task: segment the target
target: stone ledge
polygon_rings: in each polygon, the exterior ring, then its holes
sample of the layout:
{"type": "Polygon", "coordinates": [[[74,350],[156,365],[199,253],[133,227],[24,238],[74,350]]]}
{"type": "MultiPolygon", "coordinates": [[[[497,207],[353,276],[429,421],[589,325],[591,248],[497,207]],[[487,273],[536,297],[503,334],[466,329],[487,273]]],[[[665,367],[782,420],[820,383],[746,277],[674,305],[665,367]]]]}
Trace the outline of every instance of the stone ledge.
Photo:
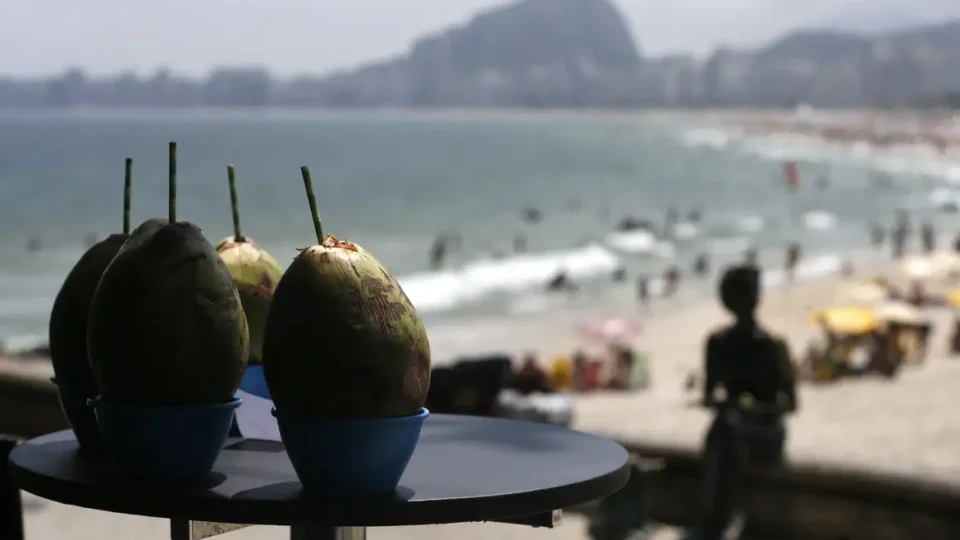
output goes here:
{"type": "MultiPolygon", "coordinates": [[[[878,471],[854,464],[792,461],[781,467],[751,471],[749,478],[748,505],[749,522],[746,534],[753,537],[806,540],[869,539],[873,540],[922,538],[931,540],[960,538],[960,485],[949,476],[937,477],[878,471]]],[[[649,489],[649,516],[653,521],[682,526],[692,523],[701,473],[701,462],[698,448],[645,443],[641,441],[625,441],[614,435],[631,452],[643,457],[657,458],[663,461],[663,470],[650,476],[645,489],[649,489]]]]}
{"type": "MultiPolygon", "coordinates": [[[[768,538],[813,540],[866,539],[875,540],[920,538],[931,540],[960,538],[960,479],[952,472],[894,470],[889,464],[875,468],[849,463],[829,463],[792,460],[781,468],[753,471],[750,476],[748,535],[768,538]]],[[[697,447],[630,440],[616,434],[598,434],[620,441],[630,451],[643,457],[662,459],[664,469],[648,478],[650,518],[658,522],[683,526],[691,522],[700,478],[701,462],[697,447]]],[[[55,386],[49,380],[49,369],[29,368],[8,361],[0,363],[0,432],[32,437],[68,427],[59,405],[55,386]]],[[[593,507],[585,506],[582,510],[590,513],[593,507]]]]}

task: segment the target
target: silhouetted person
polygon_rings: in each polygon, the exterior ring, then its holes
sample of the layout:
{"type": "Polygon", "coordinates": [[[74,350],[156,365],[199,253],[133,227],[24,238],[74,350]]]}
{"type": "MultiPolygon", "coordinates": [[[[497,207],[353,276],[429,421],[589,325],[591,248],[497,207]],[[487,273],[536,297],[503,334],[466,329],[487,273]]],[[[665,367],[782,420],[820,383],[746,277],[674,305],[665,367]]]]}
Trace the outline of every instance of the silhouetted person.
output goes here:
{"type": "Polygon", "coordinates": [[[701,278],[705,278],[709,271],[709,256],[705,253],[700,253],[695,259],[693,265],[693,273],[696,277],[701,278]]]}
{"type": "Polygon", "coordinates": [[[786,274],[789,281],[793,281],[795,276],[796,269],[801,259],[802,254],[801,245],[797,242],[793,241],[793,242],[788,243],[786,252],[785,267],[786,274]]]}
{"type": "Polygon", "coordinates": [[[936,233],[933,224],[929,222],[924,222],[921,227],[921,239],[924,253],[929,254],[933,253],[936,248],[936,233]]]}
{"type": "Polygon", "coordinates": [[[431,269],[435,270],[439,270],[443,265],[447,250],[448,240],[442,235],[436,238],[431,248],[430,255],[430,259],[431,269]]]}
{"type": "Polygon", "coordinates": [[[761,295],[760,273],[757,268],[744,265],[727,269],[720,282],[720,299],[724,306],[735,318],[735,323],[714,332],[707,338],[704,370],[706,374],[702,402],[704,406],[716,410],[716,415],[706,437],[704,450],[705,476],[698,508],[698,519],[688,539],[720,539],[723,531],[741,512],[743,477],[749,464],[777,463],[781,459],[786,433],[782,417],[797,408],[794,373],[787,345],[784,340],[771,334],[759,325],[754,315],[761,295]],[[723,397],[718,396],[722,388],[723,397]]]}

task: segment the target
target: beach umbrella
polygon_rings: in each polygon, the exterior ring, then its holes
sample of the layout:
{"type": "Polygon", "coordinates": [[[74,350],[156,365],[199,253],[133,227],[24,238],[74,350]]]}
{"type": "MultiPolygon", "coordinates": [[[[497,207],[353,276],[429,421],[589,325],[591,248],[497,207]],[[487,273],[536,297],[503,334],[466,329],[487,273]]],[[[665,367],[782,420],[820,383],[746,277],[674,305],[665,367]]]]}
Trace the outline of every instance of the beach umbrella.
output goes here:
{"type": "Polygon", "coordinates": [[[960,289],[954,289],[948,294],[947,298],[949,304],[955,308],[960,309],[960,289]]]}
{"type": "Polygon", "coordinates": [[[897,301],[891,301],[878,306],[873,309],[877,317],[885,321],[908,325],[920,325],[927,324],[929,319],[920,309],[908,303],[897,301]]]}
{"type": "Polygon", "coordinates": [[[596,341],[610,343],[621,343],[631,341],[639,335],[640,329],[640,325],[634,321],[627,320],[619,317],[598,319],[584,324],[580,329],[581,333],[589,339],[596,341]]]}
{"type": "Polygon", "coordinates": [[[841,288],[838,295],[842,301],[864,304],[873,304],[884,301],[889,297],[889,290],[881,284],[871,280],[864,280],[851,283],[841,288]]]}
{"type": "Polygon", "coordinates": [[[815,312],[812,317],[814,323],[825,325],[834,332],[845,334],[862,334],[870,332],[876,329],[880,321],[873,309],[862,307],[849,306],[847,307],[837,307],[825,309],[815,312]]]}
{"type": "Polygon", "coordinates": [[[947,252],[941,252],[927,256],[915,256],[907,259],[901,263],[901,271],[907,276],[914,279],[924,279],[945,276],[960,269],[960,259],[954,254],[947,252]]]}

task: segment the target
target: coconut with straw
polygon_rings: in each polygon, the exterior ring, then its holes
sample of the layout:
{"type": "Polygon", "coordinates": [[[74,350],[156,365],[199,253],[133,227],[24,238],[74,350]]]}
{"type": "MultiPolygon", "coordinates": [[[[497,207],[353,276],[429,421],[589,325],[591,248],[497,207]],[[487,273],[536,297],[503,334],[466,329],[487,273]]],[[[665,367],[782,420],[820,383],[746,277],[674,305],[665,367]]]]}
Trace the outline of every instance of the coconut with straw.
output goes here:
{"type": "Polygon", "coordinates": [[[176,143],[169,143],[169,219],[150,219],[133,231],[103,275],[92,302],[87,337],[90,366],[104,399],[119,402],[161,405],[207,405],[229,402],[237,390],[247,362],[249,339],[247,324],[238,294],[228,268],[195,224],[176,220],[177,176],[176,143]]]}
{"type": "Polygon", "coordinates": [[[88,397],[94,397],[97,393],[97,388],[91,372],[87,354],[87,332],[89,311],[96,288],[105,270],[117,254],[129,236],[132,174],[132,159],[126,158],[125,164],[122,232],[111,235],[90,247],[81,257],[68,274],[54,301],[49,323],[49,342],[51,359],[58,384],[68,385],[88,397]]]}
{"type": "Polygon", "coordinates": [[[234,166],[227,166],[233,225],[233,235],[224,239],[216,245],[216,250],[227,265],[239,294],[249,327],[250,335],[250,347],[249,364],[261,364],[263,333],[270,305],[276,286],[282,275],[282,270],[278,262],[249,237],[243,235],[241,229],[234,166]]]}
{"type": "Polygon", "coordinates": [[[389,418],[419,414],[425,402],[430,380],[430,347],[425,327],[416,310],[391,272],[370,253],[357,244],[324,234],[318,212],[309,169],[303,166],[301,170],[318,244],[301,250],[279,282],[270,309],[264,334],[263,362],[266,381],[278,412],[314,418],[389,418]]]}

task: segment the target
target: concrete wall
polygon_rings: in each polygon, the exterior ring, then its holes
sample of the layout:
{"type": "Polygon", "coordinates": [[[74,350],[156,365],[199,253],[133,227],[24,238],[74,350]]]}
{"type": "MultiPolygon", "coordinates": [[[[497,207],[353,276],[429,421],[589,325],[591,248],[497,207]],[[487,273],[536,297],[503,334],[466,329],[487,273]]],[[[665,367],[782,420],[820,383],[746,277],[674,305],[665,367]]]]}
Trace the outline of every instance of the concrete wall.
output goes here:
{"type": "MultiPolygon", "coordinates": [[[[935,470],[928,476],[887,474],[851,465],[836,465],[791,463],[781,468],[753,471],[749,478],[748,508],[749,522],[747,531],[750,535],[765,538],[808,540],[920,540],[960,540],[960,483],[949,481],[946,474],[937,476],[935,470]]],[[[656,446],[639,441],[619,441],[630,451],[644,458],[662,459],[663,469],[649,476],[649,483],[643,487],[649,495],[649,517],[658,522],[683,526],[692,522],[701,470],[700,456],[696,448],[656,446]]],[[[0,373],[0,432],[31,437],[68,427],[60,409],[55,386],[44,378],[22,374],[0,373]]],[[[588,505],[581,509],[590,513],[594,507],[588,505]]]]}

